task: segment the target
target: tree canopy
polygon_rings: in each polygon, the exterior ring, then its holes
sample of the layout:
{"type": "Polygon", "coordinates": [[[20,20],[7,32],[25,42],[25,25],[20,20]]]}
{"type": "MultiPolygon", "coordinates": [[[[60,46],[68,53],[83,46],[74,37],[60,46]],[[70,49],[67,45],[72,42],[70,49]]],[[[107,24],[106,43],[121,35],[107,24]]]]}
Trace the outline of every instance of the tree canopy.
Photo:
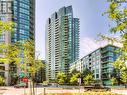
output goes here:
{"type": "Polygon", "coordinates": [[[67,77],[66,77],[65,73],[61,72],[60,71],[57,75],[57,82],[62,85],[63,84],[65,83],[67,77]]]}
{"type": "Polygon", "coordinates": [[[110,33],[119,34],[119,38],[113,37],[109,38],[111,37],[108,37],[102,36],[102,38],[112,40],[112,42],[117,42],[121,44],[121,47],[119,52],[121,52],[121,54],[119,58],[114,62],[114,67],[120,70],[120,74],[121,80],[125,83],[127,83],[127,0],[108,0],[109,4],[110,2],[107,12],[104,12],[108,15],[109,19],[115,24],[111,24],[113,25],[110,31],[110,33]]]}

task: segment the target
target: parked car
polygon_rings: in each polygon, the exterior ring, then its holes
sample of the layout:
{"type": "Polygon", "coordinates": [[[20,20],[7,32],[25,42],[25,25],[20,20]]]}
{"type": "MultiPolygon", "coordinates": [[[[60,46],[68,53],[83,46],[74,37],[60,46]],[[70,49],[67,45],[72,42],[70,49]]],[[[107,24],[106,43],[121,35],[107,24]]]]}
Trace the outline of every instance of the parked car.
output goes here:
{"type": "Polygon", "coordinates": [[[16,85],[14,85],[14,88],[28,88],[28,84],[23,82],[20,83],[16,85]]]}
{"type": "Polygon", "coordinates": [[[99,84],[93,84],[95,85],[88,86],[84,86],[85,91],[110,91],[111,89],[107,87],[103,86],[99,84]]]}

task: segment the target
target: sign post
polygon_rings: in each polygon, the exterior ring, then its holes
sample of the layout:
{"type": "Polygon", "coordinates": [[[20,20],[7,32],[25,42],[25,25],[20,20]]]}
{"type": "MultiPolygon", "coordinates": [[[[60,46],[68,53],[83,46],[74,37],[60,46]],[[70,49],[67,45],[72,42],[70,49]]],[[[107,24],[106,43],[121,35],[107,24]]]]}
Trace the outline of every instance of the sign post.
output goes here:
{"type": "Polygon", "coordinates": [[[80,88],[81,82],[81,78],[78,78],[79,88],[79,95],[80,93],[80,88]]]}

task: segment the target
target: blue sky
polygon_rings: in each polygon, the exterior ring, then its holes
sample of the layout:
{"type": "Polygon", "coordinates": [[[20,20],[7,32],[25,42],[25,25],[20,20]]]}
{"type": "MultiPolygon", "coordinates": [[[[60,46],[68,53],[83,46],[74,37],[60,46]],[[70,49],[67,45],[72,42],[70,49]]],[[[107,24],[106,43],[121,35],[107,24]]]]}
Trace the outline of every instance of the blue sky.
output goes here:
{"type": "Polygon", "coordinates": [[[74,17],[78,17],[80,20],[80,57],[82,57],[89,53],[90,52],[98,48],[102,43],[96,43],[95,39],[97,39],[97,34],[100,33],[107,34],[109,30],[109,24],[107,16],[102,16],[102,13],[105,12],[108,6],[107,0],[36,0],[36,51],[39,51],[40,53],[40,58],[45,59],[45,25],[47,18],[51,16],[51,14],[58,10],[60,8],[64,6],[67,6],[72,5],[73,9],[74,17]]]}

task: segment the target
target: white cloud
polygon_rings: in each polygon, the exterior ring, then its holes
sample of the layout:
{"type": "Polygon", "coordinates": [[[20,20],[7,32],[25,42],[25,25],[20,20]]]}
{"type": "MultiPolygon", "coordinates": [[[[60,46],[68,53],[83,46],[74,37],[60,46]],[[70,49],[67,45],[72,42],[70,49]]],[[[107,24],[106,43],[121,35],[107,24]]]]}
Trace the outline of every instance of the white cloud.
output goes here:
{"type": "Polygon", "coordinates": [[[80,41],[80,58],[81,58],[93,51],[99,48],[100,47],[102,47],[108,44],[108,42],[104,41],[99,42],[98,40],[98,42],[94,39],[93,38],[85,37],[86,38],[81,38],[80,41]]]}
{"type": "MultiPolygon", "coordinates": [[[[101,47],[103,47],[108,44],[111,44],[109,42],[105,41],[96,41],[95,39],[87,37],[83,37],[85,38],[81,38],[80,41],[80,58],[81,58],[92,52],[97,49],[101,47]]],[[[121,47],[121,44],[119,43],[113,43],[113,45],[120,47],[121,47]]]]}

